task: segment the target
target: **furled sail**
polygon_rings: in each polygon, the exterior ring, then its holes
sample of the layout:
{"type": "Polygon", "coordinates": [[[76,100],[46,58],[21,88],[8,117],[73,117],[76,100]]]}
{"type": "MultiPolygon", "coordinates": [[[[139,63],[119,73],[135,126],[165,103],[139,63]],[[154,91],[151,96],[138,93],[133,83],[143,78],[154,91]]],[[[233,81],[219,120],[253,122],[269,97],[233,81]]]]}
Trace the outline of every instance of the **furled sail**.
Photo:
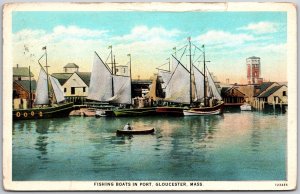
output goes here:
{"type": "Polygon", "coordinates": [[[158,79],[159,79],[157,74],[156,73],[153,77],[151,85],[149,86],[150,90],[149,88],[149,93],[145,95],[147,96],[145,97],[148,97],[154,100],[157,100],[161,98],[157,97],[157,83],[158,79]]]}
{"type": "Polygon", "coordinates": [[[108,101],[112,96],[112,88],[113,84],[111,71],[110,70],[107,66],[101,59],[95,51],[95,53],[93,65],[90,82],[88,93],[88,97],[87,98],[91,100],[102,101],[108,101]]]}
{"type": "Polygon", "coordinates": [[[189,104],[190,102],[190,76],[188,70],[173,56],[172,64],[173,62],[172,66],[175,67],[171,75],[171,77],[169,81],[166,86],[166,96],[165,100],[168,101],[180,103],[189,104]]]}
{"type": "Polygon", "coordinates": [[[194,101],[199,101],[204,98],[204,76],[200,71],[198,68],[193,65],[192,68],[193,74],[194,72],[195,86],[195,97],[194,101]]]}
{"type": "Polygon", "coordinates": [[[208,82],[209,88],[212,94],[212,97],[214,97],[218,99],[218,100],[222,100],[222,97],[221,97],[219,92],[211,75],[209,71],[208,70],[207,68],[206,71],[207,69],[206,73],[207,71],[208,82]]]}
{"type": "Polygon", "coordinates": [[[113,82],[114,96],[107,100],[114,103],[125,104],[131,104],[131,80],[129,76],[127,76],[113,75],[113,82]]]}
{"type": "Polygon", "coordinates": [[[49,76],[52,87],[55,95],[56,101],[57,103],[61,102],[65,100],[63,88],[62,87],[57,79],[51,76],[49,76]]]}
{"type": "Polygon", "coordinates": [[[37,105],[44,105],[49,104],[48,89],[48,85],[47,76],[46,72],[42,69],[41,68],[39,75],[38,81],[37,82],[36,93],[35,102],[33,102],[37,105]]]}

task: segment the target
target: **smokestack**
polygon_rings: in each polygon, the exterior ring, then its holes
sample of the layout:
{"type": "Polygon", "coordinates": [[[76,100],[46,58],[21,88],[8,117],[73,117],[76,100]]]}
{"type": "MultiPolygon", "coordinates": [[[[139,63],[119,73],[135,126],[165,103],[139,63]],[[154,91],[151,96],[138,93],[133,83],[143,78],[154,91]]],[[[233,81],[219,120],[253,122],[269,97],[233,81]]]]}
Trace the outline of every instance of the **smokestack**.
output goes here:
{"type": "Polygon", "coordinates": [[[16,65],[18,69],[19,65],[19,64],[16,65]]]}

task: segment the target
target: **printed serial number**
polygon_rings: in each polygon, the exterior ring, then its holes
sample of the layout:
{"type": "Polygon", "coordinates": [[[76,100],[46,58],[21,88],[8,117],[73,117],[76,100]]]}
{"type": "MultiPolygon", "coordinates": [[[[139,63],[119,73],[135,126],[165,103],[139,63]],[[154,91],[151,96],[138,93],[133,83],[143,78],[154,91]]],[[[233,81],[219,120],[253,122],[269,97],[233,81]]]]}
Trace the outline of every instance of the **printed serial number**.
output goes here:
{"type": "Polygon", "coordinates": [[[275,186],[288,186],[288,184],[286,183],[276,183],[275,186]]]}

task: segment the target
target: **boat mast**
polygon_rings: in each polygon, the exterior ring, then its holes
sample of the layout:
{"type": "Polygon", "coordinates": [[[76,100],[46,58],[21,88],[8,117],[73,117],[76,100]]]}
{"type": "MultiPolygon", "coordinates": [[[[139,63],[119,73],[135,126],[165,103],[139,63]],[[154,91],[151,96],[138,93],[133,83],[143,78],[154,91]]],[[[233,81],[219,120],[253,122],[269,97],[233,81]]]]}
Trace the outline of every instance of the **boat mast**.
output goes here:
{"type": "Polygon", "coordinates": [[[189,52],[190,66],[190,105],[192,102],[192,66],[191,51],[191,37],[188,37],[189,45],[189,52]]]}
{"type": "MultiPolygon", "coordinates": [[[[112,45],[108,47],[111,49],[110,56],[111,54],[111,71],[112,75],[114,75],[114,70],[113,66],[114,68],[113,58],[112,45]]],[[[113,76],[112,77],[112,96],[114,96],[114,87],[113,76]]]]}
{"type": "MultiPolygon", "coordinates": [[[[126,55],[129,57],[129,64],[130,72],[129,70],[130,76],[130,87],[132,83],[132,78],[131,65],[131,54],[126,55]]],[[[132,99],[130,96],[131,106],[132,104],[132,99]]],[[[130,92],[132,93],[132,88],[130,88],[130,92]]]]}
{"type": "Polygon", "coordinates": [[[112,45],[108,47],[111,49],[110,56],[111,54],[111,66],[112,74],[114,74],[114,67],[113,58],[112,45]]]}
{"type": "Polygon", "coordinates": [[[29,108],[32,108],[32,103],[31,100],[32,102],[31,95],[32,97],[31,88],[31,76],[30,65],[29,67],[29,82],[30,80],[29,85],[29,108]]]}
{"type": "Polygon", "coordinates": [[[205,51],[205,47],[203,43],[202,47],[203,49],[203,53],[204,61],[203,59],[204,67],[204,106],[207,106],[206,102],[206,98],[207,94],[206,91],[207,93],[206,88],[206,66],[205,51]]]}
{"type": "Polygon", "coordinates": [[[46,69],[47,79],[47,83],[48,95],[49,101],[49,105],[50,103],[50,95],[49,80],[48,67],[49,67],[51,66],[48,66],[47,61],[47,47],[46,46],[42,48],[44,49],[42,50],[46,50],[45,51],[46,67],[45,65],[46,69]]]}

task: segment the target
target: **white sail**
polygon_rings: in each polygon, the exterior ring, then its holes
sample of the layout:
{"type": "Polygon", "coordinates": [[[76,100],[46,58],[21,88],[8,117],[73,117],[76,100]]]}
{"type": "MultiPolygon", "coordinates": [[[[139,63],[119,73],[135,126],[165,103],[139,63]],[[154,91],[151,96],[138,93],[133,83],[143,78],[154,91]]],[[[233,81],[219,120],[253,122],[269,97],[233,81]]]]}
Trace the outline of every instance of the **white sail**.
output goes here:
{"type": "Polygon", "coordinates": [[[57,103],[61,102],[65,100],[63,88],[62,87],[57,79],[51,76],[49,76],[52,87],[55,95],[56,101],[57,103]]]}
{"type": "Polygon", "coordinates": [[[193,74],[194,72],[195,82],[195,95],[196,99],[194,99],[194,101],[198,101],[202,99],[203,97],[204,99],[204,76],[200,71],[198,68],[193,65],[192,68],[193,74]]]}
{"type": "Polygon", "coordinates": [[[42,69],[41,68],[39,75],[38,81],[37,82],[36,93],[35,102],[33,102],[37,105],[44,105],[49,104],[48,89],[47,75],[45,71],[42,69]]]}
{"type": "Polygon", "coordinates": [[[214,97],[218,99],[218,100],[222,100],[222,97],[221,97],[219,92],[211,75],[209,71],[207,70],[209,69],[206,69],[208,81],[208,85],[212,96],[210,97],[214,97]]]}
{"type": "Polygon", "coordinates": [[[172,64],[173,62],[172,67],[175,67],[171,75],[171,77],[166,87],[166,96],[165,100],[173,102],[188,104],[190,103],[190,75],[187,69],[173,56],[172,64]]]}
{"type": "Polygon", "coordinates": [[[103,62],[96,52],[95,53],[93,65],[90,82],[88,93],[88,97],[87,98],[91,100],[102,101],[108,101],[112,96],[112,76],[111,72],[107,66],[103,62]]]}
{"type": "Polygon", "coordinates": [[[169,81],[171,77],[171,75],[172,73],[168,71],[160,70],[158,71],[158,75],[160,78],[160,80],[162,88],[166,88],[166,86],[169,81]]]}
{"type": "Polygon", "coordinates": [[[111,98],[107,100],[110,101],[114,103],[125,104],[131,104],[131,80],[129,76],[123,76],[113,75],[113,82],[114,96],[111,98]]]}

